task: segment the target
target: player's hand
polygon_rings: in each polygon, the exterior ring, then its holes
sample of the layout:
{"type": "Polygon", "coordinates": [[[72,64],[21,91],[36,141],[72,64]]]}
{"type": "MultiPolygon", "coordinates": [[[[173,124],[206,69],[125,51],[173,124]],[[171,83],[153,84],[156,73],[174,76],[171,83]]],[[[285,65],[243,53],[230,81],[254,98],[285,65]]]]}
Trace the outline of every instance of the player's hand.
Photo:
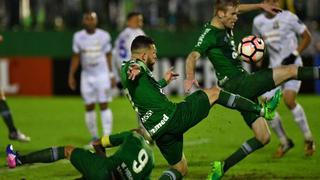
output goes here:
{"type": "Polygon", "coordinates": [[[199,87],[199,84],[197,80],[195,79],[188,79],[184,80],[184,89],[186,93],[189,93],[193,85],[196,85],[194,86],[199,87]]]}
{"type": "Polygon", "coordinates": [[[0,35],[0,43],[4,42],[3,41],[3,37],[4,36],[0,35]]]}
{"type": "Polygon", "coordinates": [[[165,74],[164,80],[165,79],[168,85],[172,80],[178,79],[176,78],[180,75],[179,74],[174,72],[173,69],[175,67],[171,67],[165,74]]]}
{"type": "Polygon", "coordinates": [[[127,72],[128,76],[128,79],[132,80],[136,80],[134,79],[140,74],[141,70],[139,65],[137,64],[133,64],[129,66],[129,68],[127,72]]]}
{"type": "Polygon", "coordinates": [[[69,76],[68,81],[69,88],[74,91],[75,89],[76,91],[76,81],[74,77],[73,76],[69,76]]]}
{"type": "Polygon", "coordinates": [[[282,9],[275,6],[270,5],[263,3],[260,4],[261,9],[262,9],[266,12],[271,13],[269,14],[276,15],[278,13],[282,12],[282,9]]]}
{"type": "Polygon", "coordinates": [[[106,157],[106,153],[105,149],[102,145],[101,143],[101,139],[97,139],[99,140],[95,140],[93,143],[92,141],[92,145],[94,149],[96,154],[102,157],[106,157]]]}
{"type": "Polygon", "coordinates": [[[296,59],[299,55],[300,54],[296,51],[295,51],[292,53],[284,59],[283,60],[281,64],[283,65],[287,65],[294,64],[296,59]]]}
{"type": "Polygon", "coordinates": [[[115,77],[111,77],[111,87],[114,88],[116,87],[117,83],[115,77]]]}

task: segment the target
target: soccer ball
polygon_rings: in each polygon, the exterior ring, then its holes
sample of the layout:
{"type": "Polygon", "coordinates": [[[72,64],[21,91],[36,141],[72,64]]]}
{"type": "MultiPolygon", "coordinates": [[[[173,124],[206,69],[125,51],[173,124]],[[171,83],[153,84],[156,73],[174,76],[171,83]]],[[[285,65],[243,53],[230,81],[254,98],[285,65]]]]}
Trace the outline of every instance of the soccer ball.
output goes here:
{"type": "Polygon", "coordinates": [[[248,36],[247,36],[242,39],[238,46],[238,52],[240,56],[241,59],[248,63],[255,63],[261,60],[262,60],[265,50],[265,44],[262,38],[252,35],[248,36]]]}

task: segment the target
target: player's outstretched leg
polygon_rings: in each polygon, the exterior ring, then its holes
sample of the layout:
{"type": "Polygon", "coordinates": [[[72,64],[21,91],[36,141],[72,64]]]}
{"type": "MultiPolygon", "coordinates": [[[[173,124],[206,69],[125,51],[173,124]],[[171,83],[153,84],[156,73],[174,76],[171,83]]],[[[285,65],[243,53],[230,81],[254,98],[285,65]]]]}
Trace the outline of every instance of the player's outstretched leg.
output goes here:
{"type": "Polygon", "coordinates": [[[220,161],[214,161],[212,167],[211,171],[208,176],[207,180],[217,180],[221,179],[222,175],[223,177],[224,172],[223,170],[224,162],[220,161]]]}
{"type": "Polygon", "coordinates": [[[10,144],[9,144],[6,149],[7,157],[7,161],[8,167],[13,168],[14,168],[18,165],[20,165],[32,163],[49,163],[57,161],[65,158],[65,147],[53,147],[34,152],[30,153],[26,155],[20,155],[14,150],[12,145],[10,144]]]}
{"type": "Polygon", "coordinates": [[[280,89],[278,89],[275,93],[275,95],[268,101],[263,105],[263,117],[265,117],[265,119],[269,121],[274,119],[275,115],[275,111],[278,106],[280,102],[281,96],[282,98],[282,93],[280,89]]]}

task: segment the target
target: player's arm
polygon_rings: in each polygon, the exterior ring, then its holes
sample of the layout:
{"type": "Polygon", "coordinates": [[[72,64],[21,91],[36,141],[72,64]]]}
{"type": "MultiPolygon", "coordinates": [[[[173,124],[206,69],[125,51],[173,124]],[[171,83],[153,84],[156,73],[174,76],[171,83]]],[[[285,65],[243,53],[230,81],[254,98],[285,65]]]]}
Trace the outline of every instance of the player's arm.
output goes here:
{"type": "Polygon", "coordinates": [[[300,55],[303,51],[304,50],[308,47],[311,42],[311,34],[309,30],[308,29],[307,27],[304,32],[301,35],[301,40],[297,49],[297,50],[300,55]]]}
{"type": "Polygon", "coordinates": [[[294,64],[296,59],[303,51],[303,50],[307,48],[311,41],[311,34],[307,27],[302,23],[296,15],[292,14],[288,14],[290,19],[290,23],[288,25],[293,31],[301,37],[301,40],[299,41],[297,49],[296,49],[289,55],[285,58],[283,59],[282,63],[283,65],[294,64]]]}
{"type": "Polygon", "coordinates": [[[127,70],[127,77],[128,79],[133,81],[138,78],[141,74],[143,70],[143,68],[137,63],[133,61],[130,61],[130,63],[127,70]]]}
{"type": "Polygon", "coordinates": [[[160,84],[161,88],[162,88],[166,86],[171,82],[176,79],[178,78],[176,77],[180,75],[179,74],[174,72],[173,69],[173,67],[171,67],[165,74],[164,78],[163,78],[157,82],[160,84]]]}
{"type": "Polygon", "coordinates": [[[123,132],[115,134],[103,136],[102,138],[94,143],[94,145],[101,145],[106,148],[107,147],[112,147],[121,145],[126,138],[131,135],[132,135],[133,132],[129,131],[124,131],[126,132],[123,132]]]}
{"type": "Polygon", "coordinates": [[[80,62],[80,54],[78,53],[74,53],[71,59],[70,69],[69,71],[68,80],[68,84],[71,90],[75,90],[76,89],[76,85],[75,74],[79,66],[80,62]]]}
{"type": "Polygon", "coordinates": [[[201,54],[200,53],[196,51],[192,51],[188,56],[186,62],[186,80],[184,82],[184,88],[186,92],[189,92],[192,87],[193,84],[195,84],[196,86],[200,86],[195,78],[195,73],[196,61],[200,58],[201,54]]]}
{"type": "Polygon", "coordinates": [[[300,54],[303,50],[307,48],[311,41],[311,35],[308,29],[306,28],[304,32],[301,35],[301,41],[300,41],[298,46],[296,50],[295,50],[287,57],[283,59],[282,64],[283,65],[285,65],[294,64],[294,63],[296,59],[300,54]]]}
{"type": "Polygon", "coordinates": [[[111,51],[107,53],[106,52],[106,57],[109,71],[110,79],[111,79],[111,83],[112,87],[115,87],[116,85],[115,74],[114,76],[113,70],[112,59],[112,55],[111,51]]]}
{"type": "Polygon", "coordinates": [[[258,4],[240,4],[239,7],[239,13],[242,13],[255,10],[263,10],[274,15],[278,13],[279,12],[281,12],[281,9],[277,7],[268,5],[269,4],[260,3],[256,3],[258,4]]]}

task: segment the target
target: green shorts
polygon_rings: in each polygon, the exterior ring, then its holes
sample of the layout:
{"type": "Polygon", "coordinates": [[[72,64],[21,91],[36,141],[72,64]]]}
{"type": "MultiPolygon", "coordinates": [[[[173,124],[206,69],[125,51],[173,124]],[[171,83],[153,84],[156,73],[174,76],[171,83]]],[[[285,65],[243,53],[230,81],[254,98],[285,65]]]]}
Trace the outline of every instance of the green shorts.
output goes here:
{"type": "MultiPolygon", "coordinates": [[[[263,94],[264,93],[275,88],[275,82],[274,84],[272,69],[266,69],[250,74],[244,74],[230,79],[225,83],[221,86],[224,90],[228,91],[235,94],[238,94],[249,99],[253,101],[258,102],[257,98],[263,94]]],[[[241,112],[242,115],[247,124],[247,125],[251,127],[252,123],[260,116],[256,114],[251,112],[241,112]]]]}
{"type": "Polygon", "coordinates": [[[91,152],[87,150],[84,150],[79,148],[75,148],[72,153],[71,156],[70,161],[75,168],[83,175],[85,179],[89,179],[102,180],[110,179],[112,178],[111,173],[112,169],[110,165],[111,165],[110,159],[98,156],[98,155],[91,152]]]}
{"type": "Polygon", "coordinates": [[[163,134],[163,135],[156,139],[157,146],[158,146],[161,152],[170,165],[173,165],[177,163],[181,160],[183,151],[183,135],[187,130],[191,128],[197,124],[202,120],[207,117],[211,107],[208,97],[204,91],[199,90],[186,97],[185,100],[177,104],[177,108],[174,115],[170,121],[168,127],[167,132],[163,134]]]}

